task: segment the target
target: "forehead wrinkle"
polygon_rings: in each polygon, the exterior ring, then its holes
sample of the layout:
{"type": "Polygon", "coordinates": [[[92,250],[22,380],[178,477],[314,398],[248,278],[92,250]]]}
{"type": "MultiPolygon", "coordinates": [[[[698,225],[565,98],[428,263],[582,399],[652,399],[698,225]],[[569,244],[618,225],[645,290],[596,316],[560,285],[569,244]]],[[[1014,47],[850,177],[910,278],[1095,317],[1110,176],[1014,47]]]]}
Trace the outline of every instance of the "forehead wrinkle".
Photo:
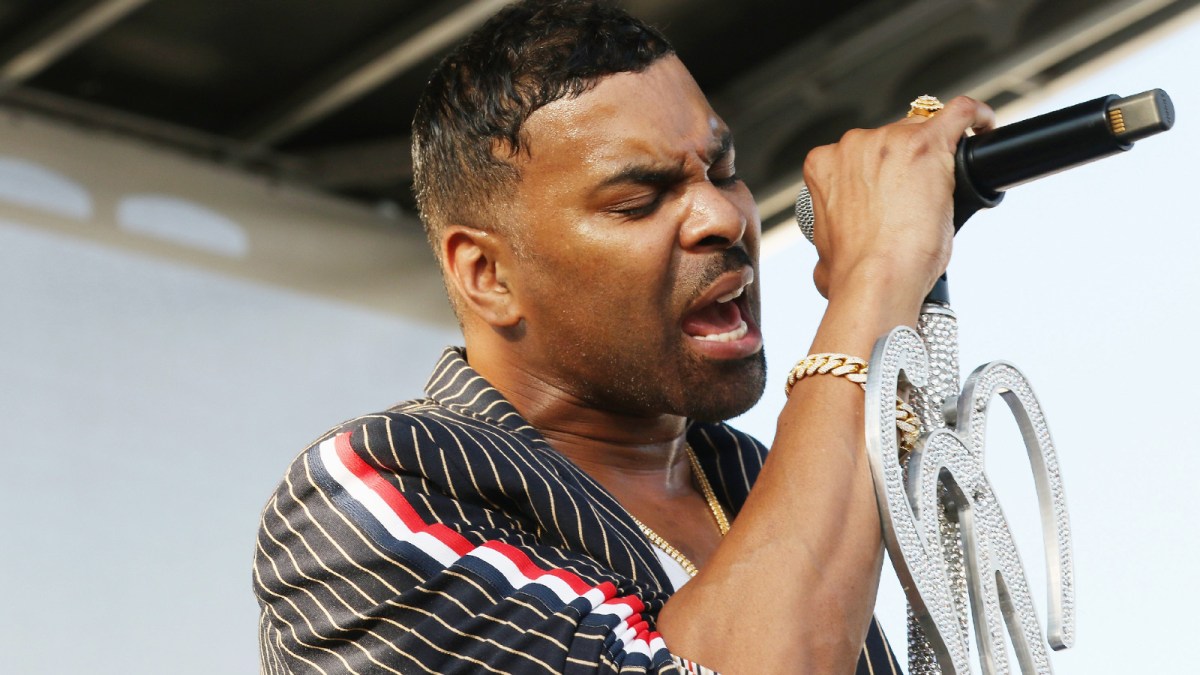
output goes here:
{"type": "Polygon", "coordinates": [[[617,173],[623,173],[640,168],[653,172],[667,172],[683,174],[686,170],[693,152],[703,166],[707,168],[728,155],[733,147],[733,136],[731,130],[723,126],[714,128],[715,136],[709,139],[703,147],[696,150],[685,148],[670,151],[669,155],[676,155],[674,159],[656,157],[662,153],[649,149],[637,148],[638,153],[645,155],[646,159],[634,159],[621,163],[622,167],[617,173]]]}
{"type": "MultiPolygon", "coordinates": [[[[682,182],[686,179],[688,158],[680,157],[674,162],[650,158],[629,160],[599,182],[598,189],[621,183],[668,184],[682,182]]],[[[711,139],[705,149],[700,152],[700,160],[706,167],[711,165],[728,155],[733,146],[732,132],[727,128],[720,128],[719,135],[711,139]]]]}
{"type": "Polygon", "coordinates": [[[613,185],[625,183],[648,184],[671,184],[681,182],[686,178],[686,160],[680,159],[674,163],[649,160],[631,160],[601,180],[597,185],[597,189],[602,189],[613,185]]]}

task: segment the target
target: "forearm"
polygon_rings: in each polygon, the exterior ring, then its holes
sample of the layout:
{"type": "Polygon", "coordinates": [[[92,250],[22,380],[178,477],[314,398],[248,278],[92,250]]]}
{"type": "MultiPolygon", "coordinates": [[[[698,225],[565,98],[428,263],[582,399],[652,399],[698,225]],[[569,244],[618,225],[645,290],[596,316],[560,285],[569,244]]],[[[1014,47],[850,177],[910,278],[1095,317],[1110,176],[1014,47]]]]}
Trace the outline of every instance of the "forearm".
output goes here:
{"type": "MultiPolygon", "coordinates": [[[[882,557],[878,513],[864,446],[862,389],[846,379],[828,376],[807,378],[797,383],[781,415],[774,445],[761,475],[729,535],[700,575],[674,596],[660,615],[659,628],[672,650],[725,673],[806,671],[841,672],[852,670],[872,613],[882,557]]],[[[867,358],[876,339],[896,325],[914,323],[921,295],[899,289],[890,281],[864,274],[854,282],[837,286],[813,343],[811,352],[841,352],[867,358]]]]}
{"type": "MultiPolygon", "coordinates": [[[[723,672],[851,672],[873,608],[882,556],[880,526],[865,446],[863,390],[842,378],[819,375],[798,382],[780,416],[777,434],[766,464],[733,528],[702,572],[667,604],[660,616],[659,628],[671,649],[723,672]]],[[[878,129],[849,131],[837,144],[814,149],[806,159],[805,174],[815,209],[814,243],[820,256],[813,280],[830,301],[812,345],[812,352],[837,352],[868,358],[876,340],[898,324],[915,324],[921,301],[949,261],[952,237],[953,153],[966,129],[984,130],[993,124],[992,110],[970,99],[957,98],[935,118],[904,120],[878,129]]]]}

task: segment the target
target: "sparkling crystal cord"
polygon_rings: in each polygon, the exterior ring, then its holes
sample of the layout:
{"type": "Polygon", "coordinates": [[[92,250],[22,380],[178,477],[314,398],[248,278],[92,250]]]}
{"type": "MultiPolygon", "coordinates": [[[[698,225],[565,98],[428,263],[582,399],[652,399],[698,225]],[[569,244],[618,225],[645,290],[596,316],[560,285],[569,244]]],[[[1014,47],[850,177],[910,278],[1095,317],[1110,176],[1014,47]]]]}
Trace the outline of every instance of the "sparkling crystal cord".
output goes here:
{"type": "MultiPolygon", "coordinates": [[[[947,427],[943,412],[946,402],[958,398],[960,380],[957,321],[954,312],[944,305],[930,303],[923,306],[916,328],[929,355],[929,379],[927,385],[914,392],[911,402],[921,422],[921,433],[947,427]]],[[[946,509],[939,509],[937,516],[944,556],[947,562],[947,571],[952,583],[952,596],[959,611],[960,625],[964,637],[969,639],[968,610],[968,594],[964,556],[959,522],[949,519],[946,509]]],[[[908,613],[909,675],[940,675],[942,671],[938,663],[934,650],[910,607],[908,613]]],[[[945,502],[947,496],[945,486],[939,486],[939,501],[945,502]]]]}

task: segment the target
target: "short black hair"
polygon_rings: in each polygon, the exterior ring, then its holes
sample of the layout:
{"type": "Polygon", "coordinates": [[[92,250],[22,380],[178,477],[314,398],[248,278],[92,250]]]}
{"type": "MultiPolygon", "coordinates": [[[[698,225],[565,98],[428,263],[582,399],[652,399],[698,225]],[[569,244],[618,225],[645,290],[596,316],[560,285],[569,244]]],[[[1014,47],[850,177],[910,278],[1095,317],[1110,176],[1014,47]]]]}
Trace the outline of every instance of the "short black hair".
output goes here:
{"type": "Polygon", "coordinates": [[[442,229],[452,222],[490,231],[502,227],[496,214],[502,205],[501,191],[519,180],[519,171],[512,160],[529,149],[521,128],[532,113],[550,102],[584,93],[606,75],[624,72],[639,72],[674,50],[664,35],[610,3],[578,0],[525,0],[506,7],[482,25],[441,62],[430,78],[418,104],[412,127],[414,184],[419,213],[436,254],[442,229]]]}

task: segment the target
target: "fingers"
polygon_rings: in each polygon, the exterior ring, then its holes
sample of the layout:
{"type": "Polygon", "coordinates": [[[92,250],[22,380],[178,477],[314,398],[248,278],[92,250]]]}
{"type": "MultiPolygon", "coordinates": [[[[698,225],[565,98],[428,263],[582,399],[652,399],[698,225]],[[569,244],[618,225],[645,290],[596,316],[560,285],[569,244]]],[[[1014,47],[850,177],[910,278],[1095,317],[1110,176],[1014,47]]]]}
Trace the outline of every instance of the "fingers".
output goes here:
{"type": "MultiPolygon", "coordinates": [[[[887,268],[891,279],[899,275],[913,280],[914,287],[930,284],[948,263],[952,232],[954,173],[954,151],[967,130],[984,131],[994,127],[994,113],[987,105],[966,97],[957,97],[932,117],[912,116],[877,129],[848,131],[838,143],[812,150],[805,163],[804,175],[812,197],[815,217],[814,238],[820,257],[813,279],[822,294],[835,292],[860,270],[887,268]]],[[[920,289],[922,296],[929,286],[920,289]]]]}
{"type": "Polygon", "coordinates": [[[929,124],[931,133],[935,132],[947,139],[949,147],[956,147],[959,140],[968,133],[979,133],[995,128],[995,114],[991,107],[967,96],[958,96],[945,105],[943,109],[931,116],[914,115],[906,117],[893,123],[897,125],[920,125],[929,124]]]}
{"type": "Polygon", "coordinates": [[[947,140],[947,148],[956,149],[959,140],[969,132],[976,133],[987,131],[995,127],[995,114],[990,106],[965,96],[958,96],[950,101],[943,110],[929,120],[931,130],[935,130],[947,140]]]}

